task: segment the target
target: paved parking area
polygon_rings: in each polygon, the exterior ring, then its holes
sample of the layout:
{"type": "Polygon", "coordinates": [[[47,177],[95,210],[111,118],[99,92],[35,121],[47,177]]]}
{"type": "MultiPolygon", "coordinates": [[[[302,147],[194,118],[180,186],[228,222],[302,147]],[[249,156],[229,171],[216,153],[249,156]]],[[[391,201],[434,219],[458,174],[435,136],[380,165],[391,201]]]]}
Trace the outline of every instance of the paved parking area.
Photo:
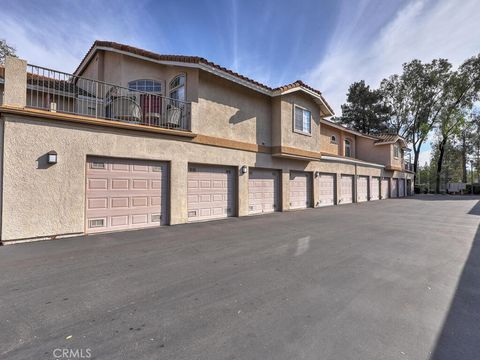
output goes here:
{"type": "Polygon", "coordinates": [[[77,351],[96,359],[330,359],[334,360],[363,359],[477,359],[480,339],[480,197],[418,196],[411,198],[390,200],[179,226],[0,247],[0,359],[44,359],[67,358],[62,349],[77,351]]]}

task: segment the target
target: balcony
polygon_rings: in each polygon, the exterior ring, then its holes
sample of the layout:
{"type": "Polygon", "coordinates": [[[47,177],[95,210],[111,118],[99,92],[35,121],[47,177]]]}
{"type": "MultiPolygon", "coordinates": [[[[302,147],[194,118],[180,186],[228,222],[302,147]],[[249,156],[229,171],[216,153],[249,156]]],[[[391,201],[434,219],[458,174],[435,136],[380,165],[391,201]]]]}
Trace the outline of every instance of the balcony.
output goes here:
{"type": "Polygon", "coordinates": [[[112,121],[146,126],[184,131],[191,131],[191,104],[184,101],[165,97],[159,94],[131,90],[120,86],[77,76],[33,65],[27,65],[27,91],[26,106],[30,108],[112,121]]]}

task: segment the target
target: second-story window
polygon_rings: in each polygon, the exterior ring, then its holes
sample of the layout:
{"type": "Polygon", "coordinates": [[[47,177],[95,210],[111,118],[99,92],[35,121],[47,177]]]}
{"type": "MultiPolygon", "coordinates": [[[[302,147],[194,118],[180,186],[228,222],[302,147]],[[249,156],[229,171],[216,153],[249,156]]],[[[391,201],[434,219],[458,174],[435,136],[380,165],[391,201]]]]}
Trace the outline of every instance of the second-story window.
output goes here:
{"type": "Polygon", "coordinates": [[[185,75],[178,75],[170,82],[169,87],[169,97],[176,100],[185,101],[185,75]]]}
{"type": "Polygon", "coordinates": [[[295,130],[304,133],[311,134],[311,112],[305,109],[295,106],[294,122],[294,126],[295,130]]]}
{"type": "Polygon", "coordinates": [[[399,158],[400,156],[400,148],[398,144],[395,144],[394,147],[394,156],[395,158],[399,158]]]}
{"type": "Polygon", "coordinates": [[[345,156],[347,157],[351,157],[351,141],[349,140],[345,140],[345,156]]]}
{"type": "Polygon", "coordinates": [[[138,91],[154,93],[160,94],[162,91],[161,83],[157,81],[153,80],[143,79],[139,79],[141,80],[135,80],[128,83],[128,88],[133,91],[138,91]]]}

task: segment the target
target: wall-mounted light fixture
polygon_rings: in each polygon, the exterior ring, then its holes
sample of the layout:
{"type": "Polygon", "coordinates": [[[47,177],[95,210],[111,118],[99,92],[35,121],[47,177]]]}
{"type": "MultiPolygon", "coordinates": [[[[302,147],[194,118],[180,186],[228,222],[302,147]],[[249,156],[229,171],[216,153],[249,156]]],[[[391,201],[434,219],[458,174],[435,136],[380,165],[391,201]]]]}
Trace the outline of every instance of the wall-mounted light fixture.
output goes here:
{"type": "Polygon", "coordinates": [[[320,176],[320,172],[318,171],[316,171],[315,174],[315,178],[318,178],[320,176]]]}
{"type": "Polygon", "coordinates": [[[57,152],[53,150],[47,153],[47,160],[48,164],[56,164],[57,162],[57,152]]]}
{"type": "Polygon", "coordinates": [[[241,167],[241,172],[242,174],[246,174],[248,170],[248,167],[245,165],[241,167]]]}

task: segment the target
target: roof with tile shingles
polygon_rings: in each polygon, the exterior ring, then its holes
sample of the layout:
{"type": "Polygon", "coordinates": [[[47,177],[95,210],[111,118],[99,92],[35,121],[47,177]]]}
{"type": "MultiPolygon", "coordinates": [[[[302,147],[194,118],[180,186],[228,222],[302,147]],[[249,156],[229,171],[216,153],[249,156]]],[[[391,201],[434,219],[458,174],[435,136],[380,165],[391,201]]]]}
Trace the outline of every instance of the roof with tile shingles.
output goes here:
{"type": "Polygon", "coordinates": [[[96,47],[102,47],[109,48],[145,57],[153,60],[179,62],[195,64],[204,64],[243,80],[270,92],[280,91],[284,91],[296,88],[304,88],[313,92],[320,97],[329,111],[333,114],[333,110],[323,97],[321,92],[299,80],[292,83],[275,88],[271,87],[252,79],[226,68],[221,66],[202,57],[195,56],[171,55],[158,54],[150,51],[127,45],[109,41],[104,41],[96,40],[84,57],[75,71],[74,74],[79,75],[81,74],[76,74],[81,71],[88,57],[96,47]]]}

